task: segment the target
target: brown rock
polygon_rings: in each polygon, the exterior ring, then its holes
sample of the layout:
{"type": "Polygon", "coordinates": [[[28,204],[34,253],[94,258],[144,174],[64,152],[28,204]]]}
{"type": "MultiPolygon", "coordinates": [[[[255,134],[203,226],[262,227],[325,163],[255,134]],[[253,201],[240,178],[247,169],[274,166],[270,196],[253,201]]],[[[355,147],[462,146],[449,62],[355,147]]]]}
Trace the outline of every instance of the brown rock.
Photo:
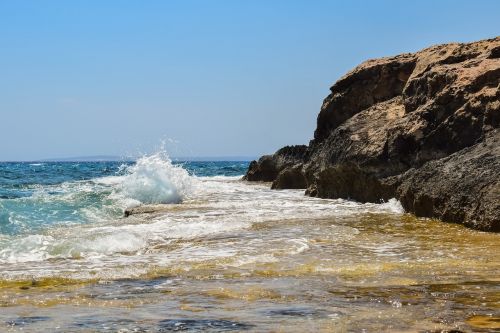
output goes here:
{"type": "Polygon", "coordinates": [[[412,169],[402,175],[402,183],[398,189],[398,197],[405,209],[414,213],[419,216],[430,217],[436,217],[446,221],[460,223],[472,228],[490,231],[500,231],[500,130],[496,130],[489,133],[485,140],[442,159],[432,161],[417,169],[412,169]]]}
{"type": "Polygon", "coordinates": [[[275,180],[281,171],[288,167],[303,163],[307,160],[308,148],[304,145],[299,145],[295,146],[287,146],[280,149],[275,154],[262,156],[258,161],[252,161],[246,174],[243,178],[244,180],[253,181],[261,181],[270,182],[275,180]]]}
{"type": "Polygon", "coordinates": [[[274,189],[307,189],[307,181],[301,166],[302,165],[298,164],[284,169],[278,174],[276,178],[273,182],[271,188],[274,189]]]}
{"type": "Polygon", "coordinates": [[[128,217],[132,215],[147,214],[165,213],[166,212],[172,211],[175,206],[176,205],[166,204],[153,204],[149,205],[142,205],[126,209],[124,212],[124,217],[128,217]]]}
{"type": "Polygon", "coordinates": [[[247,180],[273,181],[273,188],[300,188],[307,184],[307,195],[331,198],[349,198],[361,201],[377,202],[393,197],[399,198],[405,208],[419,216],[436,217],[446,221],[460,223],[482,230],[498,230],[500,211],[498,203],[500,164],[498,150],[498,129],[500,122],[500,37],[467,44],[448,44],[433,46],[416,53],[366,61],[344,76],[332,86],[330,95],[325,99],[318,116],[314,138],[308,147],[299,146],[300,153],[289,153],[290,146],[252,163],[246,176],[247,180]]]}

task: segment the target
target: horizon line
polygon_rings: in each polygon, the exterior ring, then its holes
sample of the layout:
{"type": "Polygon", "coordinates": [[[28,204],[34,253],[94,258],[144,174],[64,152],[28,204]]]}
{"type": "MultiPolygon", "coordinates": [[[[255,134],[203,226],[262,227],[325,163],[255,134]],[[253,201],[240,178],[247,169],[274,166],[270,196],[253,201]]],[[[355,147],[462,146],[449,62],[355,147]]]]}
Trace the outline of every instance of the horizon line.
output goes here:
{"type": "MultiPolygon", "coordinates": [[[[4,163],[11,162],[15,163],[44,162],[115,162],[119,161],[126,162],[133,162],[142,157],[143,156],[129,157],[125,157],[114,155],[91,155],[87,156],[62,157],[54,158],[47,158],[19,160],[0,160],[0,163],[4,163]]],[[[173,162],[182,161],[197,161],[201,162],[208,161],[235,161],[248,162],[259,158],[259,156],[233,155],[229,155],[225,156],[168,156],[173,162]]]]}

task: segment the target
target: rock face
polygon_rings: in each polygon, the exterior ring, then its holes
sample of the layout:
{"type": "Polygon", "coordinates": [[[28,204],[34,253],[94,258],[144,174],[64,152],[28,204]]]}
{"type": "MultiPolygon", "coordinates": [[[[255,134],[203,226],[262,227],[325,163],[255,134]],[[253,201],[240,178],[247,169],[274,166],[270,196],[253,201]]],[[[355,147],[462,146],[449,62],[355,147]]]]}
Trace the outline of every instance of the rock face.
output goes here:
{"type": "Polygon", "coordinates": [[[419,216],[436,217],[449,222],[463,223],[469,227],[484,230],[499,230],[500,208],[500,130],[495,130],[488,134],[483,141],[444,158],[429,162],[418,169],[412,169],[403,175],[401,184],[398,189],[398,196],[404,207],[419,216]]]}
{"type": "Polygon", "coordinates": [[[447,44],[434,46],[415,53],[366,61],[337,81],[324,101],[318,116],[314,138],[308,146],[285,147],[275,153],[252,162],[244,179],[251,181],[273,181],[272,188],[305,188],[308,195],[329,198],[348,198],[363,202],[377,202],[395,197],[399,199],[406,210],[419,216],[432,217],[482,230],[500,231],[500,50],[500,37],[467,44],[447,44]]]}
{"type": "Polygon", "coordinates": [[[273,155],[267,155],[263,156],[257,161],[252,161],[250,164],[249,169],[243,179],[250,181],[263,181],[270,182],[275,180],[282,170],[293,167],[296,165],[301,165],[307,161],[308,151],[308,147],[304,145],[298,146],[287,146],[280,149],[273,155]]]}

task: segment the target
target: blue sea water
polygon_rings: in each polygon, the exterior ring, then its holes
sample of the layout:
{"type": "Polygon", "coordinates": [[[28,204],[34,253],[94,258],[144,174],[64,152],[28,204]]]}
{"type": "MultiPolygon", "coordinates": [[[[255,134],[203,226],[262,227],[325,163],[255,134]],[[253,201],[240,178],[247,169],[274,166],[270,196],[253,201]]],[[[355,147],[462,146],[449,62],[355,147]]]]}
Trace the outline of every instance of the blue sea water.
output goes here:
{"type": "Polygon", "coordinates": [[[121,162],[115,161],[85,162],[0,162],[0,235],[16,235],[36,232],[54,225],[91,223],[97,219],[108,217],[117,217],[123,214],[125,195],[121,197],[122,204],[118,204],[117,193],[128,190],[133,200],[135,194],[140,203],[157,203],[170,201],[170,192],[175,191],[179,184],[170,184],[170,180],[161,178],[177,178],[176,174],[163,176],[161,172],[172,170],[178,174],[185,170],[190,176],[203,177],[226,176],[242,176],[248,166],[248,162],[242,161],[171,161],[155,156],[156,165],[150,166],[152,162],[150,158],[139,160],[147,164],[137,171],[137,163],[130,161],[121,162]]]}
{"type": "Polygon", "coordinates": [[[264,332],[344,332],[348,323],[353,331],[363,331],[368,327],[377,331],[448,331],[456,328],[456,318],[465,318],[478,309],[487,315],[495,313],[494,301],[498,299],[498,235],[481,233],[438,222],[408,217],[395,199],[379,204],[308,197],[301,189],[271,190],[269,184],[240,181],[249,162],[172,162],[165,154],[159,153],[130,162],[56,162],[0,163],[0,332],[160,332],[169,331],[210,332],[233,331],[264,332]],[[139,205],[165,203],[146,214],[123,215],[125,209],[139,205]],[[449,314],[449,326],[434,326],[442,318],[444,293],[450,307],[460,312],[449,314]]]}

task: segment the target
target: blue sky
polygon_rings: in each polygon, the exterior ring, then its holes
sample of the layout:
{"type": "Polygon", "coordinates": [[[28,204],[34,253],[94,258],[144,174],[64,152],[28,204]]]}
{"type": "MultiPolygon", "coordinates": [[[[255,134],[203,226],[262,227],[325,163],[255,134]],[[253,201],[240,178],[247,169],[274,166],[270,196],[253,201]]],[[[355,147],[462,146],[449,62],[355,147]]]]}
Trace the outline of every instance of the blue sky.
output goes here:
{"type": "Polygon", "coordinates": [[[319,108],[331,85],[343,74],[366,59],[415,51],[435,43],[472,41],[500,35],[500,1],[235,1],[35,1],[0,1],[0,160],[24,160],[91,155],[131,155],[150,152],[158,148],[163,140],[171,155],[194,156],[254,156],[272,152],[284,145],[307,143],[312,137],[319,108]]]}

